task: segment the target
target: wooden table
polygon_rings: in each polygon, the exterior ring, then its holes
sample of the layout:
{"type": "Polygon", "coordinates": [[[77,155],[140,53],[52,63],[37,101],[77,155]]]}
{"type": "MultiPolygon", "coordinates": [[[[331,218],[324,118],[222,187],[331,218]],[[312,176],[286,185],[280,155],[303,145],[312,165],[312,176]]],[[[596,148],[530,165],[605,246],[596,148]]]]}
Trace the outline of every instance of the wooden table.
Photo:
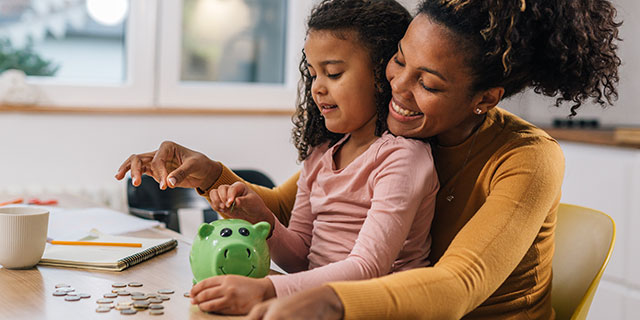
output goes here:
{"type": "MultiPolygon", "coordinates": [[[[152,238],[174,238],[178,240],[178,247],[168,252],[119,272],[85,270],[79,269],[37,266],[28,270],[12,270],[0,268],[0,320],[37,319],[123,319],[237,319],[242,317],[225,316],[205,313],[189,303],[190,299],[182,295],[191,289],[192,276],[188,258],[191,245],[182,235],[164,228],[154,228],[126,234],[126,235],[152,238]],[[153,293],[162,288],[175,290],[168,301],[164,301],[164,315],[158,316],[149,315],[149,311],[141,311],[134,315],[127,316],[114,309],[107,313],[99,313],[95,311],[98,305],[95,301],[112,290],[111,284],[117,282],[129,283],[134,281],[143,283],[143,287],[127,289],[131,292],[138,291],[146,293],[153,293]],[[56,297],[51,294],[55,291],[55,284],[64,283],[76,288],[76,292],[91,294],[91,298],[73,302],[66,302],[63,297],[56,297]]],[[[79,199],[67,196],[53,196],[60,201],[59,206],[68,207],[79,207],[79,199]]],[[[131,297],[118,297],[115,301],[131,301],[131,297]]],[[[0,195],[0,202],[8,197],[0,195]]],[[[51,198],[44,195],[43,199],[51,198]]]]}

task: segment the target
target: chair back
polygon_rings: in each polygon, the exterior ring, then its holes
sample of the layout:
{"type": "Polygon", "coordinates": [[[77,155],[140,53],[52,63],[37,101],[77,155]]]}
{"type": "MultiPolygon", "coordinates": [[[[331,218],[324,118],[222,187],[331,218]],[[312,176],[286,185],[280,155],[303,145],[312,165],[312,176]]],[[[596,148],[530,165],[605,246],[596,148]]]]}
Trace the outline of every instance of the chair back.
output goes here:
{"type": "Polygon", "coordinates": [[[615,224],[612,218],[603,212],[580,206],[565,204],[560,204],[557,215],[557,223],[555,233],[555,250],[553,258],[553,277],[551,299],[558,320],[569,319],[586,319],[590,306],[603,273],[612,253],[616,236],[615,224]]]}
{"type": "MultiPolygon", "coordinates": [[[[179,209],[189,208],[196,209],[202,209],[203,213],[203,221],[208,223],[217,219],[218,215],[210,206],[210,204],[193,189],[179,188],[161,190],[158,183],[151,176],[143,175],[141,185],[135,188],[131,183],[131,177],[128,178],[127,184],[127,199],[130,213],[139,217],[156,220],[163,222],[170,229],[180,233],[180,225],[177,213],[179,209]]],[[[266,175],[260,171],[249,169],[242,169],[238,170],[233,170],[238,176],[248,182],[270,188],[275,186],[272,180],[266,175]]]]}

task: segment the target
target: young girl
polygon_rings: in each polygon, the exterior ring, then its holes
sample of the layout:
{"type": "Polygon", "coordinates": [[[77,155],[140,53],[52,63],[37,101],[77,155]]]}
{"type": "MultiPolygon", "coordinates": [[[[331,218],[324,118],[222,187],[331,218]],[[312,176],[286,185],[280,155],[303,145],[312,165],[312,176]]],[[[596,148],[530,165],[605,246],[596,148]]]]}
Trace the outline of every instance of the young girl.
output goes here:
{"type": "Polygon", "coordinates": [[[410,21],[410,14],[394,0],[325,0],[315,7],[309,19],[307,37],[300,66],[304,88],[294,119],[293,138],[303,164],[296,200],[288,228],[281,224],[257,195],[241,182],[213,189],[209,194],[213,208],[230,218],[241,218],[252,222],[267,221],[272,225],[272,235],[268,241],[273,261],[290,274],[257,279],[229,275],[209,278],[196,285],[191,291],[192,301],[203,310],[234,314],[248,312],[255,303],[276,296],[284,296],[331,281],[375,278],[393,272],[429,265],[429,231],[433,215],[438,182],[434,168],[429,145],[421,141],[396,137],[385,131],[390,97],[390,87],[385,78],[385,67],[410,21]]]}

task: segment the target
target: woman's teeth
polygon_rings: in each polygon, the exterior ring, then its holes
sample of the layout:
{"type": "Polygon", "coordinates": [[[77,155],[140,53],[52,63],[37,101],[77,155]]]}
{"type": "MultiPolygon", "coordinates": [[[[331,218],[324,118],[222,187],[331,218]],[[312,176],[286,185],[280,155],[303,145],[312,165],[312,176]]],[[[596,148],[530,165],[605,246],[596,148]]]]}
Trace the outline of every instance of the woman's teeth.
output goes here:
{"type": "Polygon", "coordinates": [[[392,100],[392,106],[395,112],[404,116],[413,116],[420,115],[423,113],[419,112],[412,111],[405,109],[404,109],[399,106],[394,102],[392,100]]]}

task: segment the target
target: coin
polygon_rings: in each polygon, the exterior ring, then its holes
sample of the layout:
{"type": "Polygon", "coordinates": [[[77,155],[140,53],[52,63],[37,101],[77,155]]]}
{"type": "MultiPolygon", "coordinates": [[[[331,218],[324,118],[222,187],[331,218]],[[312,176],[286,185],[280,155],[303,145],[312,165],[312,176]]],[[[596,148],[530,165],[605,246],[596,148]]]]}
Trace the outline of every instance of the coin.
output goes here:
{"type": "Polygon", "coordinates": [[[139,301],[143,300],[147,300],[149,297],[145,295],[133,295],[132,293],[131,299],[134,300],[139,301]]]}
{"type": "Polygon", "coordinates": [[[117,288],[123,288],[127,286],[127,284],[123,283],[114,283],[113,282],[112,287],[117,288]]]}
{"type": "Polygon", "coordinates": [[[79,301],[81,298],[78,296],[69,296],[69,295],[65,297],[65,301],[79,301]]]}
{"type": "Polygon", "coordinates": [[[149,306],[149,302],[143,301],[137,301],[133,303],[133,307],[137,309],[147,309],[149,306]]]}
{"type": "Polygon", "coordinates": [[[165,295],[158,295],[158,299],[160,299],[164,301],[169,300],[170,300],[170,297],[165,295]]]}
{"type": "Polygon", "coordinates": [[[115,293],[118,294],[116,293],[122,289],[115,288],[110,291],[113,293],[115,293]]]}
{"type": "Polygon", "coordinates": [[[131,295],[134,296],[146,296],[146,294],[142,292],[131,292],[131,295]]]}
{"type": "Polygon", "coordinates": [[[190,292],[186,292],[182,295],[185,297],[190,298],[190,292]]]}
{"type": "Polygon", "coordinates": [[[118,303],[118,306],[130,306],[134,303],[130,301],[122,301],[118,303]]]}
{"type": "Polygon", "coordinates": [[[164,313],[164,311],[162,310],[150,310],[149,313],[151,315],[163,315],[164,313]]]}
{"type": "Polygon", "coordinates": [[[66,284],[64,284],[60,283],[62,284],[57,284],[56,283],[55,288],[61,288],[70,287],[70,285],[66,284]]]}
{"type": "Polygon", "coordinates": [[[151,310],[160,310],[164,309],[164,306],[163,306],[159,304],[152,304],[147,307],[151,310]]]}
{"type": "Polygon", "coordinates": [[[118,295],[115,293],[107,293],[102,296],[105,298],[117,298],[118,295]]]}
{"type": "Polygon", "coordinates": [[[152,304],[159,304],[163,302],[164,300],[156,298],[152,298],[154,299],[149,299],[148,302],[152,304]]]}
{"type": "Polygon", "coordinates": [[[137,313],[138,312],[134,309],[123,309],[125,310],[120,310],[120,313],[123,315],[133,315],[137,313]]]}
{"type": "Polygon", "coordinates": [[[97,306],[96,312],[101,313],[110,312],[111,308],[107,306],[99,306],[98,308],[97,306]]]}
{"type": "Polygon", "coordinates": [[[86,299],[91,298],[91,295],[86,293],[79,293],[78,296],[82,299],[86,299]]]}
{"type": "Polygon", "coordinates": [[[154,293],[150,293],[145,295],[149,298],[159,298],[160,295],[154,293]]]}
{"type": "Polygon", "coordinates": [[[75,291],[75,289],[71,287],[66,287],[58,289],[60,291],[71,292],[75,291]]]}
{"type": "Polygon", "coordinates": [[[65,291],[61,291],[57,290],[53,292],[53,296],[63,296],[67,295],[67,292],[65,291]]]}
{"type": "Polygon", "coordinates": [[[132,306],[128,305],[121,305],[119,304],[115,306],[115,309],[118,310],[122,311],[123,310],[127,310],[132,308],[132,306]]]}
{"type": "Polygon", "coordinates": [[[118,290],[118,292],[115,292],[119,295],[117,296],[127,296],[131,295],[129,291],[125,290],[118,290]]]}
{"type": "Polygon", "coordinates": [[[128,283],[128,286],[131,287],[142,287],[143,285],[142,283],[138,282],[132,282],[128,283]]]}
{"type": "Polygon", "coordinates": [[[98,299],[96,302],[99,304],[110,304],[114,302],[112,299],[108,299],[104,298],[106,299],[98,299]]]}
{"type": "Polygon", "coordinates": [[[160,294],[164,294],[162,295],[169,294],[173,294],[174,292],[174,290],[168,289],[161,289],[157,291],[160,294]]]}

